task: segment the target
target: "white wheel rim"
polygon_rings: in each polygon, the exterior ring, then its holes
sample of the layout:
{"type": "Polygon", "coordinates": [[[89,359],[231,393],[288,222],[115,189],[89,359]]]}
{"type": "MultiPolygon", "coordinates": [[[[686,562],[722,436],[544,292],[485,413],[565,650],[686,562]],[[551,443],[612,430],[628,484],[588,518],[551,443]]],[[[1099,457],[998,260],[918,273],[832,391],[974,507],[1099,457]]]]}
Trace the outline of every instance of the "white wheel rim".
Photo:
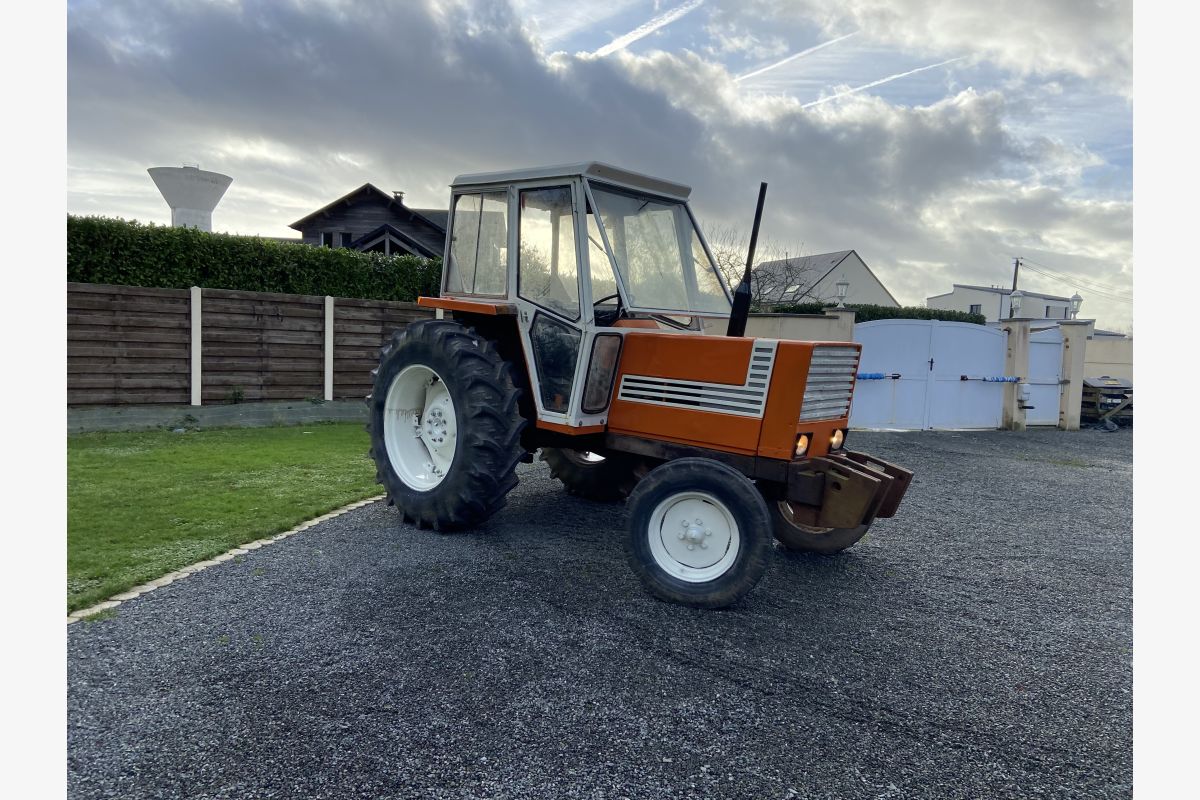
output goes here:
{"type": "Polygon", "coordinates": [[[443,380],[435,371],[423,365],[410,365],[401,370],[391,383],[385,401],[383,417],[383,436],[389,460],[398,477],[413,490],[427,491],[439,485],[449,470],[455,456],[457,437],[457,422],[453,402],[443,380]]]}
{"type": "Polygon", "coordinates": [[[673,495],[660,503],[651,515],[647,532],[651,553],[657,565],[671,576],[690,583],[701,583],[715,580],[727,572],[736,560],[740,549],[740,535],[738,526],[732,514],[722,502],[710,494],[699,492],[685,492],[673,495]]]}

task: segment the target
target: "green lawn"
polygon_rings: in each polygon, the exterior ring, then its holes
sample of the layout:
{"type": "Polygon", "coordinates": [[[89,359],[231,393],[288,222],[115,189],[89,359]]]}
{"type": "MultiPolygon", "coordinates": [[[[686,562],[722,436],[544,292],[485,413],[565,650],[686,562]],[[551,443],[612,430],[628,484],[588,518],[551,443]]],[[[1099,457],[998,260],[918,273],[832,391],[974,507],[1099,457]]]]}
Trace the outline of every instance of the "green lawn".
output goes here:
{"type": "Polygon", "coordinates": [[[272,428],[197,431],[77,434],[68,437],[68,611],[86,607],[126,589],[247,542],[288,529],[305,520],[357,500],[379,494],[363,425],[346,423],[272,428]]]}

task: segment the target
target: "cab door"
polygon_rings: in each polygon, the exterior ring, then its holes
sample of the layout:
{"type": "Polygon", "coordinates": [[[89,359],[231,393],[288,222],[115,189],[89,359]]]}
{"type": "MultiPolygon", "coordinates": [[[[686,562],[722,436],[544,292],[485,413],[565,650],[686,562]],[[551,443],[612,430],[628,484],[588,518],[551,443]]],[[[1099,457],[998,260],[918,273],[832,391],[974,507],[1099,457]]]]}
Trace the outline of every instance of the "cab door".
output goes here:
{"type": "Polygon", "coordinates": [[[539,421],[579,428],[579,379],[584,329],[591,323],[591,304],[581,278],[582,274],[577,210],[581,195],[579,182],[568,179],[544,184],[519,185],[515,189],[515,228],[512,246],[516,254],[517,300],[520,328],[530,370],[539,421]]]}

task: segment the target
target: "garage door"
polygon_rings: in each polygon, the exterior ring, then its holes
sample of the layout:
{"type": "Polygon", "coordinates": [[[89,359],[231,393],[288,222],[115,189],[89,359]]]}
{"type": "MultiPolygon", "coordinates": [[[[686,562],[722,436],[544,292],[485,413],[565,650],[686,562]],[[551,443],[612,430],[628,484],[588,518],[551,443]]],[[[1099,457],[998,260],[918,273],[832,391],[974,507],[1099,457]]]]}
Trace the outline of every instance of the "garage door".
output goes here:
{"type": "Polygon", "coordinates": [[[1007,333],[975,324],[924,320],[882,320],[855,325],[855,338],[863,347],[850,421],[853,427],[871,429],[944,429],[999,428],[1001,423],[1004,384],[993,379],[1003,376],[1007,333]]]}

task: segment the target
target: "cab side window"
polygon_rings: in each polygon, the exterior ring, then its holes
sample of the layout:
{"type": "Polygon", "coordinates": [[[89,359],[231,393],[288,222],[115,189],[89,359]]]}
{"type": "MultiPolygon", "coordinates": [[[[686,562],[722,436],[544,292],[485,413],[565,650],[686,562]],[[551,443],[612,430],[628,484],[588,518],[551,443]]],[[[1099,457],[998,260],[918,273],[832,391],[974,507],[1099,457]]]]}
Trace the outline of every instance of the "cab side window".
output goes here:
{"type": "Polygon", "coordinates": [[[454,202],[450,256],[446,271],[445,291],[470,294],[503,295],[507,292],[507,194],[503,192],[460,194],[454,202]]]}
{"type": "Polygon", "coordinates": [[[520,191],[519,209],[519,292],[521,297],[572,320],[578,320],[580,316],[579,293],[579,275],[571,187],[563,186],[520,191]]]}

